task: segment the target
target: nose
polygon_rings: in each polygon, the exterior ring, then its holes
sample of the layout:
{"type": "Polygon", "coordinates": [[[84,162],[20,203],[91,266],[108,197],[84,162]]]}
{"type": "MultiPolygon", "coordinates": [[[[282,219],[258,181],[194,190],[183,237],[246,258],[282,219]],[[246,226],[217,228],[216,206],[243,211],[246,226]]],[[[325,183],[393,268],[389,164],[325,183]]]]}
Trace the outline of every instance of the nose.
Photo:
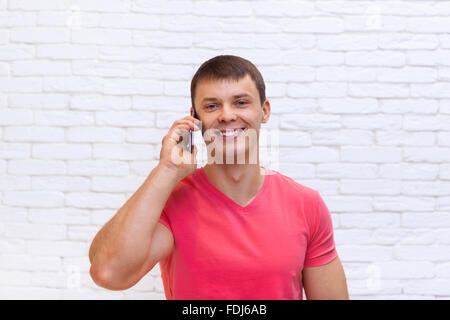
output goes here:
{"type": "Polygon", "coordinates": [[[234,120],[236,120],[237,117],[232,107],[228,104],[224,104],[223,107],[220,112],[218,119],[221,122],[228,122],[234,120]]]}

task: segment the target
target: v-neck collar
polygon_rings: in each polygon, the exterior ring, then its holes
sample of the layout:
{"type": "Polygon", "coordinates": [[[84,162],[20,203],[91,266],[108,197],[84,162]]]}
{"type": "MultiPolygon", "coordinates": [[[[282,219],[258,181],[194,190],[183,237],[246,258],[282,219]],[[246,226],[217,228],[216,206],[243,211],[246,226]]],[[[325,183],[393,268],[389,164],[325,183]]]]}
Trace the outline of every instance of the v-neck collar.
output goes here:
{"type": "Polygon", "coordinates": [[[261,166],[266,172],[262,186],[252,201],[245,206],[242,206],[230,198],[221,191],[210,181],[205,172],[203,167],[200,168],[199,173],[199,177],[203,180],[206,185],[206,187],[214,193],[221,199],[232,207],[237,210],[246,212],[258,206],[262,202],[264,195],[269,187],[270,177],[269,169],[268,169],[263,166],[261,166]]]}

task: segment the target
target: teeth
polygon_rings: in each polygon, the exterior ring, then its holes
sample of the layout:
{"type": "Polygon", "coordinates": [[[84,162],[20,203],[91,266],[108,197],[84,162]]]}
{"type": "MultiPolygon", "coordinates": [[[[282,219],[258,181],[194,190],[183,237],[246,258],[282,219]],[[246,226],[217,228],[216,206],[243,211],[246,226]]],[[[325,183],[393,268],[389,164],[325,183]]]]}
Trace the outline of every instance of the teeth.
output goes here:
{"type": "Polygon", "coordinates": [[[224,136],[233,136],[237,134],[241,131],[243,130],[241,129],[237,129],[235,130],[227,130],[226,132],[222,132],[220,133],[224,136]]]}

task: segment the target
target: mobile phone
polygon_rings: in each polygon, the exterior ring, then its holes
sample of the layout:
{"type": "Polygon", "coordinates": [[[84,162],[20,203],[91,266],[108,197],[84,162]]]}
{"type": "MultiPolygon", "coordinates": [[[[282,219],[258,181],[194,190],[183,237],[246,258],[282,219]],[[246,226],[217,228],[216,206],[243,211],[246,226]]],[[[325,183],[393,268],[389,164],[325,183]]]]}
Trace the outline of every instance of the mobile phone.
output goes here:
{"type": "MultiPolygon", "coordinates": [[[[193,151],[193,130],[189,130],[189,152],[192,153],[193,151]]],[[[197,114],[196,116],[195,108],[193,108],[193,114],[192,116],[197,119],[198,119],[197,114]]]]}

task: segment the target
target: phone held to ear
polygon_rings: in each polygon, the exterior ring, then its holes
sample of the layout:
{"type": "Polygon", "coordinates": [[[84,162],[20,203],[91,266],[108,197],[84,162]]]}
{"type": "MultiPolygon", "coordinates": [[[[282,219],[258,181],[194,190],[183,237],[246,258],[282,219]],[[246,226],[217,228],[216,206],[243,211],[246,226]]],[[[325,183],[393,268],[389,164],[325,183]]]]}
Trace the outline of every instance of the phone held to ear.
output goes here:
{"type": "MultiPolygon", "coordinates": [[[[189,130],[189,152],[192,153],[193,151],[193,130],[189,130]]],[[[197,119],[198,119],[197,114],[196,116],[195,108],[193,108],[193,114],[192,116],[197,119]]]]}

